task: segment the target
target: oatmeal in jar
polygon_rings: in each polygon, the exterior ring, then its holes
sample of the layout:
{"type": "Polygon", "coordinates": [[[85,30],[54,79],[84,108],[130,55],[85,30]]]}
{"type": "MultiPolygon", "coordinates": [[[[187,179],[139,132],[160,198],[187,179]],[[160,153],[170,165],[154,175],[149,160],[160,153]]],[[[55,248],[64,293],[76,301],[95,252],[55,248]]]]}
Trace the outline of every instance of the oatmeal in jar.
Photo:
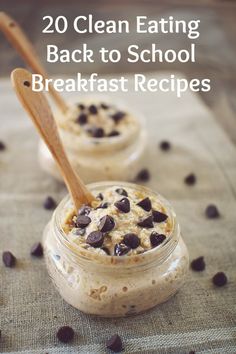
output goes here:
{"type": "Polygon", "coordinates": [[[52,219],[46,228],[44,234],[44,252],[48,270],[51,278],[61,295],[67,302],[83,312],[107,317],[126,316],[139,313],[151,308],[167,300],[176,293],[183,283],[189,266],[188,251],[182,239],[178,222],[174,211],[167,201],[158,194],[142,186],[126,183],[101,182],[87,186],[97,199],[89,206],[85,204],[76,212],[69,197],[65,198],[56,209],[52,219]]]}
{"type": "MultiPolygon", "coordinates": [[[[144,121],[140,114],[132,113],[122,105],[118,106],[108,101],[94,97],[90,98],[85,98],[78,103],[70,105],[66,113],[56,112],[55,116],[62,141],[70,161],[83,180],[87,183],[104,180],[133,180],[142,166],[147,144],[147,134],[144,121]]],[[[44,170],[58,179],[62,180],[54,160],[44,143],[40,142],[39,151],[39,158],[41,166],[44,170]]]]}

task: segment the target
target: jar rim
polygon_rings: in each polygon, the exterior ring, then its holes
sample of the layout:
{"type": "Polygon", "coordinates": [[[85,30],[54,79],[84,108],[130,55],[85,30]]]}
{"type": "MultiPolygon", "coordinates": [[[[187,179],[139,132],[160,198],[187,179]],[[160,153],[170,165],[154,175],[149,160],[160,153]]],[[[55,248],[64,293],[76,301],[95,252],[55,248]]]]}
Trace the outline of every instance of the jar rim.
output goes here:
{"type": "Polygon", "coordinates": [[[151,249],[140,254],[134,255],[125,255],[121,257],[105,255],[92,252],[70,241],[67,236],[62,227],[62,212],[65,211],[65,208],[69,208],[69,205],[72,206],[72,202],[69,194],[64,197],[53,213],[52,222],[56,228],[58,238],[62,245],[76,257],[82,260],[92,261],[100,264],[119,267],[119,266],[123,267],[126,266],[130,267],[133,265],[135,266],[139,264],[146,264],[153,261],[158,261],[161,263],[168,258],[175,248],[178,242],[180,234],[180,228],[176,218],[176,214],[173,208],[167,200],[158,193],[153,191],[145,186],[140,185],[128,182],[112,181],[107,181],[105,182],[99,182],[88,184],[87,187],[92,191],[97,188],[98,189],[115,186],[139,189],[144,190],[157,196],[158,200],[164,205],[172,219],[172,228],[171,232],[164,242],[157,247],[151,249]]]}

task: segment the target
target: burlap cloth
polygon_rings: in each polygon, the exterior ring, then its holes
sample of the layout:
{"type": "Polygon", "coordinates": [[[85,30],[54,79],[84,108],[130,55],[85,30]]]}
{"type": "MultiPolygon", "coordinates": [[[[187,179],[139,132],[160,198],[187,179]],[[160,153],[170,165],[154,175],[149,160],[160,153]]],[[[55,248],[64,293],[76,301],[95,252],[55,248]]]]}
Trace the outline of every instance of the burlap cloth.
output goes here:
{"type": "Polygon", "coordinates": [[[190,252],[191,259],[201,255],[205,255],[206,269],[203,273],[190,272],[186,283],[176,296],[166,303],[144,314],[129,318],[119,319],[103,319],[85,315],[65,303],[54,288],[48,276],[43,260],[32,259],[29,254],[32,243],[40,239],[45,225],[50,218],[51,212],[44,210],[42,204],[45,197],[50,194],[59,201],[66,192],[64,187],[41,171],[37,159],[37,147],[38,137],[30,121],[20,106],[13,92],[9,80],[0,80],[1,95],[0,140],[7,142],[7,151],[0,153],[0,251],[10,249],[16,256],[18,260],[16,269],[0,268],[1,275],[0,298],[1,324],[2,336],[0,342],[0,352],[5,353],[44,354],[95,353],[107,353],[103,342],[111,335],[118,332],[123,339],[126,353],[187,353],[191,350],[201,353],[236,353],[235,303],[236,273],[235,239],[236,233],[236,150],[204,105],[194,94],[187,92],[182,99],[177,99],[173,93],[167,94],[118,94],[147,117],[149,136],[149,152],[147,156],[146,166],[151,170],[152,177],[148,185],[160,192],[170,200],[176,209],[182,228],[182,232],[190,252]],[[76,332],[76,337],[71,345],[63,345],[58,342],[55,335],[57,328],[65,324],[72,326],[76,332]],[[229,280],[227,287],[214,289],[210,278],[218,271],[225,271],[229,280]],[[208,220],[204,215],[205,206],[210,203],[216,203],[222,215],[219,220],[208,220]],[[188,187],[183,182],[183,178],[190,172],[196,173],[198,181],[195,187],[188,187]],[[172,150],[165,153],[160,151],[157,144],[163,139],[170,140],[173,146],[172,150]]]}

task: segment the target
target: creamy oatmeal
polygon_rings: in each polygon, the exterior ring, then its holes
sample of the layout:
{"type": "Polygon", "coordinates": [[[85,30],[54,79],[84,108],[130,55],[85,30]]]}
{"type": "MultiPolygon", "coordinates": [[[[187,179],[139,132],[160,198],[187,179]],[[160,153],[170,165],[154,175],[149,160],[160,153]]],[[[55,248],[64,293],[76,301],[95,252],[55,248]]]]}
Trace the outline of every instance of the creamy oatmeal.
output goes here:
{"type": "Polygon", "coordinates": [[[87,137],[100,139],[105,138],[112,138],[121,135],[127,136],[128,135],[132,136],[138,132],[139,126],[139,122],[129,113],[124,110],[120,110],[116,105],[104,102],[94,98],[85,100],[83,102],[70,105],[66,113],[67,114],[57,114],[57,121],[60,128],[64,130],[82,137],[87,137]]]}
{"type": "Polygon", "coordinates": [[[124,189],[117,185],[98,193],[96,202],[95,200],[91,207],[85,205],[81,207],[77,214],[73,209],[69,210],[64,222],[63,228],[66,233],[69,240],[78,245],[93,252],[109,255],[119,256],[140,254],[160,245],[169,235],[172,230],[172,222],[167,211],[160,201],[151,194],[147,194],[147,190],[136,190],[129,188],[124,189]]]}

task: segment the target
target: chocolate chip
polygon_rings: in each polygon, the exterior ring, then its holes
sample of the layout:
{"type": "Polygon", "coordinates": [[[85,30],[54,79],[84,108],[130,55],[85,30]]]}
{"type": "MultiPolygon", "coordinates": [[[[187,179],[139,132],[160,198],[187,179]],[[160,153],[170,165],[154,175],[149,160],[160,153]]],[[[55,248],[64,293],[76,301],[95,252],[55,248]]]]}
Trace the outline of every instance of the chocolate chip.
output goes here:
{"type": "Polygon", "coordinates": [[[64,326],[60,328],[59,329],[57,332],[57,336],[58,340],[64,343],[67,343],[71,341],[72,339],[73,341],[74,335],[74,330],[70,327],[68,326],[64,326]]]}
{"type": "Polygon", "coordinates": [[[160,146],[161,150],[166,151],[170,150],[171,146],[171,144],[167,141],[162,141],[160,144],[160,146]]]}
{"type": "Polygon", "coordinates": [[[152,247],[156,247],[160,245],[166,238],[166,236],[162,234],[158,234],[157,232],[153,231],[150,236],[150,240],[152,247]]]}
{"type": "Polygon", "coordinates": [[[125,246],[127,245],[120,243],[122,244],[116,244],[114,248],[114,255],[117,256],[122,256],[128,253],[131,249],[132,248],[125,246]]]}
{"type": "Polygon", "coordinates": [[[104,136],[104,129],[99,127],[93,127],[88,130],[92,137],[99,138],[105,137],[104,136]]]}
{"type": "Polygon", "coordinates": [[[102,232],[98,231],[94,231],[90,233],[87,237],[86,242],[91,246],[95,248],[101,247],[102,245],[104,240],[104,236],[102,232]]]}
{"type": "Polygon", "coordinates": [[[138,236],[135,234],[133,233],[129,233],[125,235],[123,240],[124,244],[132,249],[136,249],[140,244],[140,240],[138,236]]]}
{"type": "Polygon", "coordinates": [[[89,108],[88,107],[90,113],[94,115],[97,114],[98,111],[96,106],[94,105],[90,105],[89,108]]]}
{"type": "Polygon", "coordinates": [[[30,87],[30,82],[28,81],[24,81],[23,85],[24,83],[24,86],[29,87],[30,87]]]}
{"type": "Polygon", "coordinates": [[[142,169],[141,172],[140,170],[136,177],[137,182],[138,181],[142,181],[145,182],[150,180],[150,174],[149,170],[145,168],[146,169],[142,169]]]}
{"type": "Polygon", "coordinates": [[[115,113],[116,114],[111,115],[111,118],[115,121],[113,122],[117,123],[125,117],[126,113],[119,111],[115,113]]]}
{"type": "Polygon", "coordinates": [[[6,252],[3,252],[2,256],[2,260],[5,266],[8,267],[14,267],[16,263],[16,259],[14,255],[9,251],[4,251],[6,252]]]}
{"type": "Polygon", "coordinates": [[[164,222],[168,217],[167,215],[161,212],[154,210],[152,210],[153,221],[159,223],[164,222]]]}
{"type": "Polygon", "coordinates": [[[114,191],[117,191],[115,192],[126,197],[128,197],[128,194],[126,190],[122,188],[118,188],[114,191]]]}
{"type": "Polygon", "coordinates": [[[82,205],[78,211],[78,215],[88,215],[90,213],[91,209],[91,207],[87,205],[83,204],[85,205],[82,205]]]}
{"type": "Polygon", "coordinates": [[[201,256],[195,259],[191,262],[191,266],[192,270],[197,271],[203,271],[205,268],[205,263],[204,258],[205,257],[201,256]]]}
{"type": "Polygon", "coordinates": [[[101,203],[98,207],[95,208],[98,209],[104,209],[108,208],[108,204],[109,206],[108,202],[103,202],[105,203],[101,203]]]}
{"type": "Polygon", "coordinates": [[[136,224],[139,226],[145,228],[152,228],[154,227],[153,222],[153,218],[152,216],[148,216],[148,217],[141,220],[136,224]]]}
{"type": "Polygon", "coordinates": [[[136,204],[146,211],[150,211],[152,207],[151,201],[150,198],[146,197],[148,198],[145,198],[136,204]]]}
{"type": "Polygon", "coordinates": [[[102,232],[108,232],[112,230],[115,226],[115,222],[113,218],[114,217],[108,216],[110,215],[106,215],[100,219],[99,226],[99,230],[102,232]]]}
{"type": "Polygon", "coordinates": [[[108,137],[120,136],[118,135],[120,135],[120,132],[116,130],[111,131],[108,135],[108,137]]]}
{"type": "Polygon", "coordinates": [[[38,242],[34,244],[33,245],[31,248],[31,252],[30,252],[32,256],[38,257],[42,257],[43,255],[43,248],[41,243],[39,242],[38,242]]]}
{"type": "Polygon", "coordinates": [[[103,200],[104,198],[103,194],[101,193],[100,193],[95,197],[98,199],[103,200]]]}
{"type": "Polygon", "coordinates": [[[192,173],[188,175],[187,175],[184,180],[185,184],[189,185],[190,186],[194,185],[196,182],[196,176],[192,173]]]}
{"type": "Polygon", "coordinates": [[[205,211],[205,213],[207,217],[208,218],[210,219],[219,218],[220,216],[219,212],[216,206],[212,204],[210,205],[208,205],[205,211]]]}
{"type": "Polygon", "coordinates": [[[80,110],[84,110],[85,109],[85,105],[83,104],[78,104],[77,106],[80,110]]]}
{"type": "Polygon", "coordinates": [[[110,252],[108,248],[106,247],[101,247],[102,250],[108,255],[110,255],[110,252]]]}
{"type": "Polygon", "coordinates": [[[56,205],[56,203],[54,199],[50,196],[48,196],[45,200],[43,205],[45,209],[50,210],[51,210],[55,209],[56,205]]]}
{"type": "Polygon", "coordinates": [[[130,203],[129,199],[125,197],[118,201],[114,203],[115,207],[120,211],[126,213],[130,212],[130,203]]]}
{"type": "Polygon", "coordinates": [[[78,117],[76,121],[77,123],[81,125],[85,125],[87,122],[87,115],[85,113],[81,113],[78,117]]]}
{"type": "Polygon", "coordinates": [[[224,272],[219,272],[215,274],[212,279],[214,285],[220,287],[224,286],[227,282],[227,277],[224,272]]]}
{"type": "Polygon", "coordinates": [[[80,228],[85,228],[89,225],[91,221],[90,217],[89,217],[85,215],[79,215],[76,220],[76,226],[80,228]]]}
{"type": "Polygon", "coordinates": [[[102,105],[100,105],[102,109],[106,110],[110,108],[109,107],[107,104],[103,103],[100,104],[102,105]]]}
{"type": "Polygon", "coordinates": [[[121,350],[122,352],[123,347],[121,339],[119,335],[117,334],[113,335],[108,341],[107,339],[106,346],[106,347],[116,353],[120,352],[121,350]]]}
{"type": "Polygon", "coordinates": [[[6,145],[1,141],[0,142],[0,151],[4,151],[6,149],[6,145]]]}

